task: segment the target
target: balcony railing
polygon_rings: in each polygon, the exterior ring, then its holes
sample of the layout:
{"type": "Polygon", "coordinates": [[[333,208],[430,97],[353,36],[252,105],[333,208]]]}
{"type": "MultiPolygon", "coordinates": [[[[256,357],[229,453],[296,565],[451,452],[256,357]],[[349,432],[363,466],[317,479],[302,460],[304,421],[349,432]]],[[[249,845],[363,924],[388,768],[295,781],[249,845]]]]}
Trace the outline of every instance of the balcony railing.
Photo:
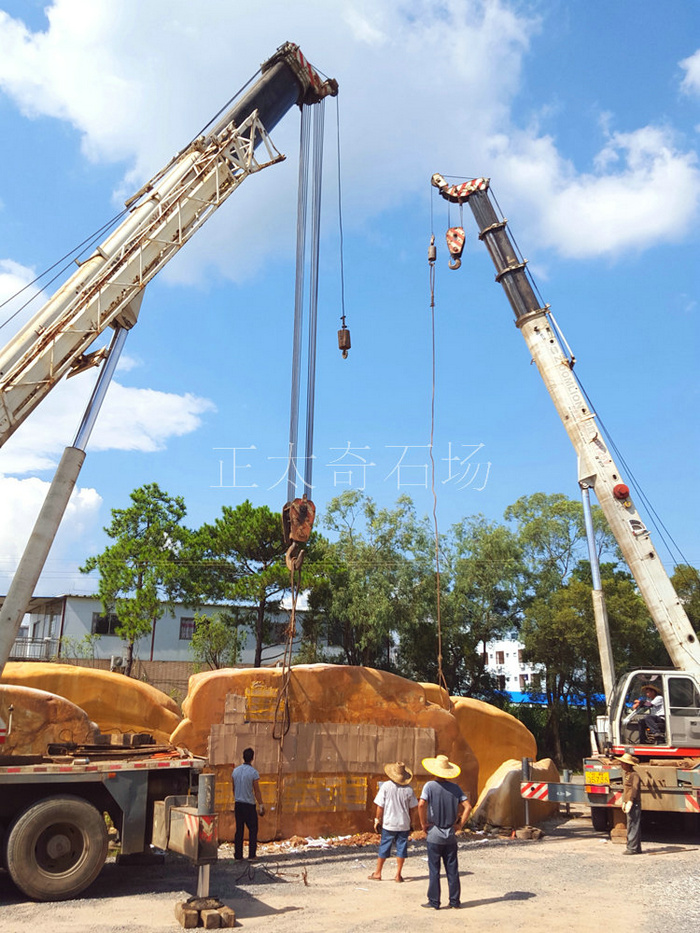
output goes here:
{"type": "Polygon", "coordinates": [[[49,660],[58,654],[60,639],[48,637],[36,639],[32,638],[23,638],[21,637],[16,639],[11,649],[9,659],[14,661],[31,660],[49,660]]]}

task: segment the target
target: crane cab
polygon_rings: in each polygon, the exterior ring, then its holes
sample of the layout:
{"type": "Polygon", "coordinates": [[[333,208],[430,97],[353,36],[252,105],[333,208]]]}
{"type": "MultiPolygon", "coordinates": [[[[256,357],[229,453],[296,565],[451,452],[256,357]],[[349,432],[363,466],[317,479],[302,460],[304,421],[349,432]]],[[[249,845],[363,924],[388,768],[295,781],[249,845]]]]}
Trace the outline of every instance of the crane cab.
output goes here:
{"type": "Polygon", "coordinates": [[[609,717],[599,717],[597,733],[600,748],[608,748],[615,756],[627,751],[641,758],[700,757],[700,684],[695,676],[687,671],[657,669],[630,671],[618,682],[610,702],[609,717]]]}

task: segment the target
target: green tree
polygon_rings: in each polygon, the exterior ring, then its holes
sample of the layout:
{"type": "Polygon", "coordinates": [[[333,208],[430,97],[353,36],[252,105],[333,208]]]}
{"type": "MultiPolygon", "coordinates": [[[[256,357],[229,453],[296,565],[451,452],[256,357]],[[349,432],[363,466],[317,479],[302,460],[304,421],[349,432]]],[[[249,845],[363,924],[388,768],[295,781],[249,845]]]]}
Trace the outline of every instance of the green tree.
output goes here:
{"type": "Polygon", "coordinates": [[[349,490],[330,501],[323,522],[336,538],[327,548],[325,587],[317,586],[316,609],[321,604],[326,617],[327,630],[336,633],[341,642],[346,663],[394,670],[397,639],[421,601],[422,584],[429,569],[429,532],[426,523],[417,520],[411,498],[401,496],[393,509],[380,509],[371,498],[356,490],[349,490]]]}
{"type": "Polygon", "coordinates": [[[247,500],[235,507],[224,506],[220,517],[213,522],[202,525],[193,535],[185,557],[192,569],[188,581],[188,601],[194,605],[225,601],[249,607],[252,619],[251,628],[255,637],[254,666],[260,667],[263,649],[270,633],[271,615],[280,611],[280,601],[290,585],[290,573],[285,564],[285,546],[280,515],[272,512],[267,506],[255,507],[247,500]]]}
{"type": "MultiPolygon", "coordinates": [[[[463,695],[493,698],[497,682],[486,670],[485,644],[514,630],[519,622],[519,600],[524,571],[520,546],[515,535],[503,525],[488,522],[483,516],[472,516],[455,525],[440,543],[440,616],[442,672],[449,691],[463,695]]],[[[407,676],[422,680],[438,681],[439,677],[437,658],[437,592],[434,567],[434,554],[429,554],[417,593],[416,610],[400,634],[399,662],[407,676]]],[[[434,551],[434,540],[429,545],[434,551]]]]}
{"type": "MultiPolygon", "coordinates": [[[[566,582],[547,596],[537,596],[526,608],[521,634],[527,658],[545,666],[542,687],[549,708],[545,732],[546,745],[559,767],[578,758],[562,733],[572,719],[571,705],[585,698],[585,710],[589,726],[598,710],[592,697],[604,693],[591,595],[592,580],[589,561],[580,561],[566,582]]],[[[606,603],[614,662],[618,674],[639,666],[668,664],[668,659],[653,622],[630,574],[609,561],[601,565],[601,580],[606,603]]]]}
{"type": "Polygon", "coordinates": [[[201,667],[205,666],[211,669],[219,669],[232,666],[237,662],[246,637],[240,628],[240,619],[234,611],[222,610],[211,615],[195,612],[193,633],[190,646],[196,664],[201,667]]]}
{"type": "Polygon", "coordinates": [[[671,581],[696,632],[700,633],[700,573],[697,568],[687,564],[678,564],[671,578],[671,581]]]}
{"type": "Polygon", "coordinates": [[[80,569],[83,573],[99,572],[98,594],[106,613],[115,613],[119,622],[115,632],[127,643],[125,674],[131,674],[135,642],[152,631],[165,606],[171,608],[181,592],[181,567],[178,557],[180,549],[188,534],[181,523],[187,513],[182,497],[172,497],[160,489],[156,483],[149,483],[130,493],[131,505],[124,509],[112,509],[112,522],[104,530],[114,542],[100,554],[89,558],[80,569]]]}
{"type": "MultiPolygon", "coordinates": [[[[559,493],[554,494],[536,493],[521,498],[506,509],[504,516],[506,521],[514,523],[523,555],[530,572],[530,584],[536,593],[546,595],[553,591],[567,579],[580,560],[587,556],[586,536],[582,504],[559,493]]],[[[594,506],[592,510],[597,550],[599,559],[605,554],[617,554],[617,546],[600,507],[594,506]]]]}
{"type": "MultiPolygon", "coordinates": [[[[506,509],[505,520],[514,522],[527,569],[529,594],[522,599],[524,618],[521,635],[529,661],[545,666],[544,687],[548,710],[547,729],[553,757],[561,766],[562,754],[560,730],[570,698],[581,693],[590,696],[591,666],[597,656],[590,586],[571,578],[574,570],[588,554],[582,504],[561,494],[536,493],[521,498],[506,509]]],[[[598,555],[617,552],[617,545],[598,506],[592,509],[598,555]]]]}

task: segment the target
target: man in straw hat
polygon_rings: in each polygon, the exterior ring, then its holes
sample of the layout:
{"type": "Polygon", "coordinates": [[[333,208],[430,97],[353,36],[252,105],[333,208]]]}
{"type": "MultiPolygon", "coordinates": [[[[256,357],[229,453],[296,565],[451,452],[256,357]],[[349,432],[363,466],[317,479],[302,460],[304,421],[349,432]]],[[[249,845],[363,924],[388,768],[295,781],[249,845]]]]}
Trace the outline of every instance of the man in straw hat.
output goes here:
{"type": "Polygon", "coordinates": [[[384,771],[390,780],[381,783],[374,801],[376,805],[375,830],[381,825],[381,839],[375,871],[369,875],[369,879],[380,881],[383,865],[391,853],[392,845],[396,846],[397,871],[394,880],[403,883],[402,870],[407,854],[407,844],[413,815],[418,807],[418,801],[410,784],[413,778],[413,773],[402,761],[385,764],[384,771]]]}
{"type": "Polygon", "coordinates": [[[622,810],[627,816],[627,845],[622,855],[632,855],[641,853],[641,780],[639,775],[633,770],[639,760],[627,752],[615,760],[619,761],[623,770],[623,787],[622,810]]]}
{"type": "Polygon", "coordinates": [[[650,712],[642,717],[642,725],[640,737],[640,742],[644,741],[646,728],[649,732],[653,744],[658,738],[665,739],[665,713],[663,697],[658,689],[654,684],[648,683],[641,688],[645,698],[634,700],[633,709],[646,708],[650,712]]]}
{"type": "Polygon", "coordinates": [[[448,883],[449,907],[460,908],[461,889],[458,866],[458,853],[455,827],[463,828],[472,810],[468,797],[452,779],[457,778],[461,772],[460,766],[450,762],[445,755],[422,759],[423,768],[437,779],[424,784],[419,803],[419,815],[422,828],[426,831],[429,868],[428,902],[422,907],[440,909],[440,864],[444,863],[448,883]]]}

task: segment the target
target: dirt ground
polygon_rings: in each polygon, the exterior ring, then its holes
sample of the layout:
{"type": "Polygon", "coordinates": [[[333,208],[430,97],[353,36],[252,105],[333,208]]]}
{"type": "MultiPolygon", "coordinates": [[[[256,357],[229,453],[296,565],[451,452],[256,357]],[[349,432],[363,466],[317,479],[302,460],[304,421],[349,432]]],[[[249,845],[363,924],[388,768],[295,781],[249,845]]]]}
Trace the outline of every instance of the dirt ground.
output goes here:
{"type": "MultiPolygon", "coordinates": [[[[382,882],[367,880],[376,860],[377,845],[358,847],[347,843],[282,853],[274,844],[260,847],[258,862],[234,861],[230,847],[221,847],[219,861],[211,870],[210,893],[235,909],[238,928],[257,933],[299,933],[303,931],[401,933],[434,928],[446,933],[467,928],[484,933],[540,933],[544,929],[580,933],[621,928],[650,933],[695,933],[700,923],[700,848],[695,837],[644,832],[643,855],[624,858],[624,847],[594,833],[584,810],[544,825],[546,835],[538,841],[486,837],[480,833],[459,838],[462,909],[435,911],[420,907],[426,901],[427,869],[425,842],[411,842],[402,885],[393,881],[395,861],[387,861],[382,882]]],[[[4,873],[0,873],[0,929],[5,933],[23,933],[39,927],[57,933],[177,933],[181,928],[174,917],[174,904],[196,893],[197,869],[173,855],[160,866],[126,867],[109,862],[94,885],[78,900],[52,904],[37,904],[22,897],[4,873]]]]}

